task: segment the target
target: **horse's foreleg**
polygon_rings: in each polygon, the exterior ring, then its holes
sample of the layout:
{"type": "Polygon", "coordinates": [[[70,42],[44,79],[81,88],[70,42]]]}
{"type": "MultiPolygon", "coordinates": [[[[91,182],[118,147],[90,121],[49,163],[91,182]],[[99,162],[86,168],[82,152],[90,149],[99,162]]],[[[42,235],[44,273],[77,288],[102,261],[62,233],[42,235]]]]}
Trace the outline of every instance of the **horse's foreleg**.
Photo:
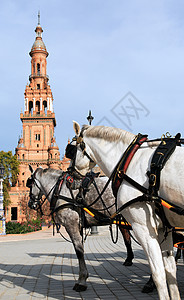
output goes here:
{"type": "Polygon", "coordinates": [[[160,241],[163,258],[163,262],[164,262],[167,280],[167,282],[169,287],[170,295],[171,299],[180,299],[179,289],[178,288],[176,276],[176,264],[174,256],[173,247],[173,243],[172,234],[170,231],[165,239],[163,230],[160,230],[159,233],[159,241],[160,241]]]}
{"type": "MultiPolygon", "coordinates": [[[[74,246],[79,263],[79,277],[77,283],[74,285],[73,289],[77,291],[77,292],[84,291],[88,288],[87,287],[86,281],[88,277],[88,273],[86,265],[84,258],[84,249],[82,243],[82,241],[73,241],[74,246]]],[[[77,238],[78,240],[78,237],[77,238]]]]}
{"type": "Polygon", "coordinates": [[[148,260],[151,270],[153,279],[157,288],[158,294],[160,299],[163,300],[168,300],[170,299],[166,282],[166,275],[164,266],[162,256],[161,250],[157,239],[157,236],[152,226],[149,226],[141,225],[138,223],[132,223],[133,230],[135,235],[137,239],[141,244],[147,256],[148,260]]]}
{"type": "Polygon", "coordinates": [[[132,249],[131,242],[131,238],[129,232],[130,231],[120,226],[119,227],[119,228],[122,234],[124,241],[127,251],[127,257],[124,263],[125,266],[130,266],[132,265],[132,261],[134,257],[134,255],[132,249]]]}
{"type": "Polygon", "coordinates": [[[78,213],[73,211],[71,211],[71,215],[68,211],[64,223],[65,228],[71,239],[78,259],[79,265],[79,277],[77,283],[75,284],[73,289],[77,291],[77,292],[84,291],[88,288],[87,287],[86,281],[88,277],[88,273],[86,265],[84,258],[84,248],[82,242],[82,238],[80,234],[79,217],[78,213]]]}

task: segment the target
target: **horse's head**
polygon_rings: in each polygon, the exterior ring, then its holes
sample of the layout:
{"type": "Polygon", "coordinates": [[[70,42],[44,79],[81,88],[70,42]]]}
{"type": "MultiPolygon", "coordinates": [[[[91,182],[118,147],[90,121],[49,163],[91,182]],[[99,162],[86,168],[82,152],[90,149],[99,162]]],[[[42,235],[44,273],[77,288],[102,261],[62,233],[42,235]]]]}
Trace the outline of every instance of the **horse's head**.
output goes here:
{"type": "Polygon", "coordinates": [[[92,159],[90,155],[90,150],[87,144],[84,142],[83,137],[83,133],[80,129],[80,125],[76,122],[74,120],[73,125],[75,133],[75,137],[72,139],[71,143],[67,145],[65,153],[67,158],[71,159],[71,167],[72,167],[83,176],[93,168],[96,164],[92,159]]]}
{"type": "Polygon", "coordinates": [[[38,168],[34,171],[31,165],[29,165],[29,168],[31,172],[31,175],[27,180],[26,186],[31,189],[30,190],[29,196],[30,198],[28,203],[28,207],[32,209],[37,210],[38,209],[40,204],[40,200],[42,197],[43,193],[41,189],[40,183],[36,177],[37,173],[42,169],[40,168],[38,168]]]}

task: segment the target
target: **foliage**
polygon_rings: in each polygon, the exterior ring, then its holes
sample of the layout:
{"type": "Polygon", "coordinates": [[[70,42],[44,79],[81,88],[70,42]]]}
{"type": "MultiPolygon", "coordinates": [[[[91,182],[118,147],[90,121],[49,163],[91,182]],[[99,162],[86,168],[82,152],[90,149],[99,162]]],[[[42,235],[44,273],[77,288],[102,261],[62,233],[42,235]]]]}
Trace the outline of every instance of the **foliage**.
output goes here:
{"type": "Polygon", "coordinates": [[[2,163],[5,169],[4,180],[3,184],[4,202],[4,206],[8,206],[10,203],[9,191],[11,187],[16,185],[19,171],[19,163],[16,156],[12,154],[12,151],[4,152],[5,151],[0,151],[0,163],[2,163]]]}
{"type": "Polygon", "coordinates": [[[10,221],[6,223],[6,234],[21,234],[31,232],[37,231],[42,229],[42,219],[38,218],[39,219],[32,219],[31,221],[27,222],[21,222],[23,223],[16,222],[12,222],[10,221]]]}

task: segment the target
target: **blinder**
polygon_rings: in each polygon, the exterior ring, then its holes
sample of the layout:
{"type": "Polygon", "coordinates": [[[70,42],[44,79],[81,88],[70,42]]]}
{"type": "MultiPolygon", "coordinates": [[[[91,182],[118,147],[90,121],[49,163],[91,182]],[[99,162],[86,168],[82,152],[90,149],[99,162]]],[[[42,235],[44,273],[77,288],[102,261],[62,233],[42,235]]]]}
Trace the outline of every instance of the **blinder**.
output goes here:
{"type": "Polygon", "coordinates": [[[86,146],[85,148],[85,142],[84,144],[83,137],[81,136],[77,137],[75,136],[72,140],[70,144],[69,143],[66,148],[65,151],[66,158],[72,159],[71,160],[73,161],[73,165],[75,164],[75,160],[77,152],[77,145],[80,145],[80,147],[84,155],[86,155],[88,159],[89,159],[91,163],[95,163],[94,162],[90,157],[85,150],[86,146]],[[71,144],[74,140],[76,143],[76,145],[73,145],[71,144]]]}
{"type": "Polygon", "coordinates": [[[34,181],[33,177],[32,176],[28,178],[26,183],[26,187],[31,188],[34,181]]]}
{"type": "Polygon", "coordinates": [[[37,210],[40,204],[40,199],[42,198],[42,194],[40,192],[39,195],[35,196],[32,193],[32,186],[34,182],[38,188],[39,188],[35,181],[34,177],[32,174],[31,177],[28,178],[26,184],[26,188],[27,186],[30,190],[30,191],[29,195],[30,199],[28,202],[28,207],[32,209],[37,210]]]}
{"type": "Polygon", "coordinates": [[[68,158],[74,160],[76,156],[77,151],[77,147],[75,145],[69,144],[68,144],[65,151],[66,158],[68,158]]]}

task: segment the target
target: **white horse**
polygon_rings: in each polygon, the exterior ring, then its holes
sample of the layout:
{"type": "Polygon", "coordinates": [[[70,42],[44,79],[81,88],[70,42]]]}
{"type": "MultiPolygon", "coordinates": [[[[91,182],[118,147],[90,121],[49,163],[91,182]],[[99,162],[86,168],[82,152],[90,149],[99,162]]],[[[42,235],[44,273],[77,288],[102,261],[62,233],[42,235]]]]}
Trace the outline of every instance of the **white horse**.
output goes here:
{"type": "MultiPolygon", "coordinates": [[[[121,213],[132,226],[134,234],[146,253],[154,281],[156,285],[158,293],[160,299],[180,299],[180,296],[177,284],[176,275],[176,266],[173,254],[173,244],[171,230],[165,238],[164,234],[163,225],[160,219],[155,212],[155,206],[154,202],[145,202],[133,203],[121,212],[121,213]],[[168,292],[167,283],[169,288],[168,292]]],[[[135,135],[124,130],[102,126],[83,126],[81,131],[78,122],[74,122],[74,128],[76,137],[80,137],[77,145],[75,140],[70,144],[78,146],[75,159],[75,168],[81,173],[86,173],[95,165],[91,162],[98,164],[106,176],[110,176],[125,150],[135,137],[135,135]]],[[[165,165],[161,173],[159,195],[172,203],[184,208],[184,182],[183,178],[184,162],[184,149],[177,146],[175,151],[165,165]]],[[[148,178],[146,174],[150,167],[150,163],[154,152],[156,148],[154,144],[145,142],[135,154],[127,170],[126,174],[145,187],[149,187],[148,178]]],[[[120,207],[129,201],[143,195],[140,191],[125,181],[124,180],[118,191],[117,198],[117,205],[120,207]]],[[[172,227],[184,227],[184,216],[180,216],[168,209],[164,208],[165,214],[172,227]]]]}

